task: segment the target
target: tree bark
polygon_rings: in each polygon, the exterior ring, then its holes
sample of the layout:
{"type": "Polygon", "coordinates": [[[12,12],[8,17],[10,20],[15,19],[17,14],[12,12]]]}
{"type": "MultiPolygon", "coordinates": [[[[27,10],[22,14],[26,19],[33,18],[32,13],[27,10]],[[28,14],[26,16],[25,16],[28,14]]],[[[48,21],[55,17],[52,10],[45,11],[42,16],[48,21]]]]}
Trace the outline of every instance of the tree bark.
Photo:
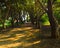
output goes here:
{"type": "Polygon", "coordinates": [[[39,29],[40,29],[40,20],[39,16],[36,16],[36,20],[35,18],[36,22],[35,27],[39,29]]]}
{"type": "Polygon", "coordinates": [[[23,23],[21,15],[21,11],[19,11],[19,22],[22,22],[23,23]]]}
{"type": "Polygon", "coordinates": [[[48,0],[47,4],[48,10],[47,14],[48,14],[50,24],[51,28],[51,37],[54,38],[58,38],[59,34],[58,29],[59,31],[58,23],[56,19],[53,14],[52,5],[51,0],[48,0]]]}
{"type": "Polygon", "coordinates": [[[34,24],[34,17],[31,13],[30,15],[30,19],[33,26],[34,24]]]}

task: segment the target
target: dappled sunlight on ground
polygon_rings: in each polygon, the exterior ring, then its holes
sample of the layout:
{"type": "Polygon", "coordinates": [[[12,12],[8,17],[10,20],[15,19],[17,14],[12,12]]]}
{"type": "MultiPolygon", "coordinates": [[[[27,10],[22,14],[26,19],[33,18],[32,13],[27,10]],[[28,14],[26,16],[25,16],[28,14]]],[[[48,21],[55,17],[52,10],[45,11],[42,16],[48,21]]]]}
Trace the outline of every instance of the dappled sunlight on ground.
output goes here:
{"type": "Polygon", "coordinates": [[[20,43],[15,43],[3,45],[0,46],[0,48],[9,48],[19,46],[21,46],[23,42],[18,42],[20,43]]]}
{"type": "Polygon", "coordinates": [[[14,41],[20,39],[20,38],[26,36],[23,34],[16,34],[16,36],[12,37],[10,37],[7,35],[2,36],[0,40],[1,41],[10,40],[14,41]],[[7,37],[7,38],[6,39],[6,37],[7,37]]]}
{"type": "Polygon", "coordinates": [[[11,36],[9,35],[0,34],[0,38],[3,38],[11,36]]]}
{"type": "Polygon", "coordinates": [[[39,41],[34,41],[36,42],[29,43],[25,43],[24,47],[26,47],[36,44],[41,42],[39,41]]]}
{"type": "Polygon", "coordinates": [[[39,29],[34,29],[31,27],[22,27],[20,28],[14,28],[8,31],[7,33],[3,34],[4,33],[0,34],[0,48],[60,48],[60,39],[56,39],[58,40],[48,38],[47,36],[51,35],[50,34],[49,32],[45,30],[42,32],[41,33],[39,29]]]}
{"type": "Polygon", "coordinates": [[[32,29],[32,27],[26,27],[22,28],[15,28],[12,30],[10,31],[16,31],[27,30],[32,29]]]}
{"type": "Polygon", "coordinates": [[[34,29],[31,27],[23,27],[25,28],[21,27],[23,28],[14,28],[9,31],[7,32],[9,33],[4,34],[0,34],[1,38],[0,36],[0,48],[14,48],[12,47],[18,48],[19,45],[19,48],[20,48],[20,46],[24,48],[25,47],[35,44],[39,43],[40,41],[37,40],[35,41],[31,39],[37,38],[36,37],[34,34],[34,33],[40,31],[38,29],[34,29]],[[32,40],[32,41],[33,42],[29,41],[30,40],[32,40]]]}

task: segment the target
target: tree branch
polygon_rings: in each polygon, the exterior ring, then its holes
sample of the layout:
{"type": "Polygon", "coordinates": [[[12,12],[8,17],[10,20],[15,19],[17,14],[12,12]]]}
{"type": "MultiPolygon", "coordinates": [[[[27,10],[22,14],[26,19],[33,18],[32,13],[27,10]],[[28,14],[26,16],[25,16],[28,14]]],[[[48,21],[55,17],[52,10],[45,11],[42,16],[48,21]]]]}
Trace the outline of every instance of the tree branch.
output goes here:
{"type": "Polygon", "coordinates": [[[52,3],[52,4],[56,3],[54,2],[58,0],[53,0],[52,3]]]}
{"type": "Polygon", "coordinates": [[[47,13],[45,12],[43,12],[40,16],[39,18],[41,18],[43,14],[47,13]]]}
{"type": "Polygon", "coordinates": [[[44,9],[46,13],[48,11],[39,0],[36,0],[37,3],[39,3],[43,10],[44,9]]]}

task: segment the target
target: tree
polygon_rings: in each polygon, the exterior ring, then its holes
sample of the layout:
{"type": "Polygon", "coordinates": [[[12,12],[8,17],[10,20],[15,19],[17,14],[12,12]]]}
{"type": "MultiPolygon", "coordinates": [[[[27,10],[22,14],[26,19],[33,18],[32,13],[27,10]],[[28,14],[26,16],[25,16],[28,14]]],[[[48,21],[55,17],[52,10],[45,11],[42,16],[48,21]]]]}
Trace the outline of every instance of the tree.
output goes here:
{"type": "Polygon", "coordinates": [[[51,0],[47,0],[47,8],[44,7],[42,3],[38,0],[36,0],[39,4],[40,2],[40,6],[43,8],[41,9],[45,9],[43,10],[47,13],[49,20],[51,28],[51,37],[54,38],[58,38],[59,34],[59,33],[58,29],[59,31],[58,22],[56,19],[53,14],[52,5],[52,1],[51,0]]]}
{"type": "Polygon", "coordinates": [[[51,27],[51,35],[53,38],[57,38],[59,36],[59,32],[58,29],[59,31],[58,22],[56,19],[53,14],[52,5],[51,0],[48,0],[47,5],[48,3],[47,8],[48,6],[48,12],[47,12],[49,19],[51,27]]]}

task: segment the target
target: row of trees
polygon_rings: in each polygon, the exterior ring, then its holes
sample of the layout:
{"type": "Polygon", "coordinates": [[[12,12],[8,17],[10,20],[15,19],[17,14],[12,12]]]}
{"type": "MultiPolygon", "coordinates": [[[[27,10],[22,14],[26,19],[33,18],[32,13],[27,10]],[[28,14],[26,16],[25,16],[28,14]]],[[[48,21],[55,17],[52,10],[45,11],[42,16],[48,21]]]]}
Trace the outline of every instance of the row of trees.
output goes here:
{"type": "MultiPolygon", "coordinates": [[[[43,15],[44,13],[47,13],[49,19],[50,25],[51,26],[51,36],[52,38],[56,38],[59,37],[59,25],[58,25],[58,22],[57,19],[55,18],[55,16],[54,16],[54,11],[53,11],[53,8],[54,8],[56,3],[57,3],[57,0],[45,0],[44,2],[43,0],[40,1],[40,0],[37,0],[35,1],[35,6],[38,6],[36,7],[37,10],[37,7],[39,7],[38,11],[37,11],[38,14],[37,14],[37,18],[36,19],[37,19],[37,22],[36,23],[37,23],[37,26],[39,28],[40,27],[40,21],[39,20],[40,20],[41,16],[40,13],[43,15]],[[42,12],[41,12],[42,9],[42,12]],[[40,12],[39,11],[40,10],[40,12]],[[43,13],[42,13],[43,12],[43,13]]],[[[59,5],[59,4],[58,4],[59,5]]],[[[59,6],[58,6],[59,7],[59,6]]],[[[56,9],[56,8],[55,8],[56,9]]]]}
{"type": "Polygon", "coordinates": [[[56,18],[54,18],[58,16],[54,16],[57,11],[59,14],[60,6],[59,8],[60,2],[59,4],[60,1],[58,0],[1,0],[0,3],[0,21],[3,25],[3,28],[7,27],[4,25],[5,21],[5,20],[9,20],[9,17],[11,17],[11,26],[14,27],[14,22],[16,21],[17,22],[17,26],[19,26],[19,22],[23,22],[23,18],[22,17],[26,18],[25,17],[26,15],[29,16],[28,19],[29,17],[32,24],[33,25],[35,25],[35,27],[40,28],[41,24],[41,20],[42,22],[41,17],[45,14],[47,14],[50,24],[51,28],[51,37],[55,38],[59,37],[59,30],[58,32],[59,29],[58,22],[56,18]]]}

